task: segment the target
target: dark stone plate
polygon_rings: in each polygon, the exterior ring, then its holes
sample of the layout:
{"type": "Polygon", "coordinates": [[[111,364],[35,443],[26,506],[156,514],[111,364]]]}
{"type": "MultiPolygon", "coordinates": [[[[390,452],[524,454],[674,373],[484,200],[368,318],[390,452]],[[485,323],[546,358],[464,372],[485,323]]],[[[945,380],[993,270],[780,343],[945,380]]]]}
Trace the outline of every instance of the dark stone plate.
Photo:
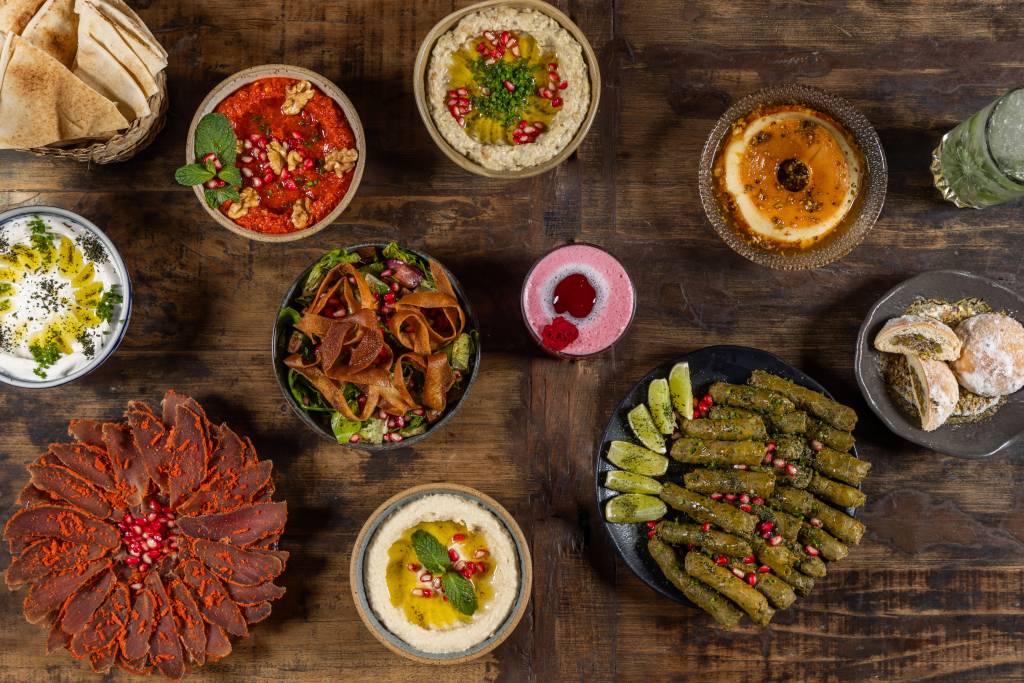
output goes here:
{"type": "Polygon", "coordinates": [[[967,297],[983,298],[995,311],[1005,312],[1020,321],[1024,321],[1024,298],[996,282],[970,273],[958,271],[929,271],[905,281],[886,293],[870,310],[858,333],[855,367],[856,378],[866,402],[889,429],[906,440],[941,453],[968,458],[981,458],[991,456],[1024,438],[1024,390],[1011,395],[993,416],[975,423],[945,425],[931,432],[922,431],[916,415],[907,415],[893,400],[882,377],[879,364],[882,354],[874,349],[873,342],[875,336],[888,319],[902,315],[906,308],[917,298],[933,298],[954,301],[967,297]]]}
{"type": "MultiPolygon", "coordinates": [[[[746,382],[754,369],[764,370],[786,378],[798,384],[831,396],[819,383],[773,354],[749,347],[723,345],[709,347],[678,357],[659,366],[634,385],[617,407],[601,438],[596,460],[596,482],[598,513],[603,520],[605,501],[619,494],[603,487],[604,473],[617,468],[604,457],[611,440],[622,440],[637,443],[626,421],[626,413],[639,403],[646,401],[648,384],[655,378],[667,378],[672,367],[679,362],[689,362],[692,386],[696,397],[703,395],[710,384],[719,381],[741,384],[746,382]]],[[[615,524],[604,522],[605,526],[621,558],[640,579],[657,592],[670,599],[685,604],[692,603],[666,579],[646,549],[646,527],[642,524],[615,524]]],[[[659,479],[683,485],[681,474],[684,469],[678,462],[671,461],[667,474],[659,479]]],[[[680,515],[670,508],[668,518],[680,515]]],[[[851,454],[858,456],[855,447],[851,454]]],[[[847,510],[847,514],[854,514],[854,510],[847,510]]]]}

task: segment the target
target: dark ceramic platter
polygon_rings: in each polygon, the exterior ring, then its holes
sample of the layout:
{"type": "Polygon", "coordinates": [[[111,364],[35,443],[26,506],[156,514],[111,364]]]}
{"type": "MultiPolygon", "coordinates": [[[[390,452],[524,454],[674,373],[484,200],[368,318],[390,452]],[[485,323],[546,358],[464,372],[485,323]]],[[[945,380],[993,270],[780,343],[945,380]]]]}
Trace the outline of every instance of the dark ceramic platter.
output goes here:
{"type": "MultiPolygon", "coordinates": [[[[636,441],[626,422],[626,413],[637,404],[646,401],[648,384],[655,378],[667,378],[675,363],[685,362],[689,364],[694,395],[700,398],[712,382],[719,381],[741,384],[748,380],[753,370],[760,369],[789,379],[798,384],[831,396],[819,383],[773,354],[749,347],[723,345],[709,347],[678,357],[659,366],[634,385],[617,407],[602,436],[596,459],[596,479],[598,514],[604,519],[604,502],[618,494],[603,487],[605,473],[616,468],[604,457],[611,440],[636,441]]],[[[665,578],[646,549],[646,527],[642,524],[615,524],[604,522],[605,526],[621,558],[642,581],[662,595],[680,603],[691,604],[689,600],[665,578]]],[[[682,485],[681,476],[682,466],[671,460],[668,472],[661,480],[669,480],[682,485]]],[[[670,509],[668,517],[679,514],[670,509]]],[[[855,447],[851,454],[858,456],[855,447]]],[[[854,514],[854,510],[847,510],[847,514],[854,514]]]]}
{"type": "MultiPolygon", "coordinates": [[[[333,443],[338,443],[329,427],[301,408],[291,394],[288,384],[288,370],[284,363],[287,340],[284,336],[287,326],[282,323],[279,314],[275,319],[272,342],[272,357],[276,379],[287,403],[304,424],[318,434],[333,443]]],[[[478,337],[473,362],[473,366],[462,393],[454,405],[449,404],[440,419],[429,427],[424,433],[408,437],[397,443],[388,442],[380,444],[361,443],[345,444],[347,448],[373,452],[390,451],[414,445],[435,433],[457,413],[466,399],[479,371],[481,360],[481,347],[478,337]]],[[[448,277],[466,316],[466,330],[480,330],[479,321],[459,281],[449,269],[438,261],[448,277]]],[[[301,293],[301,288],[313,266],[322,258],[322,253],[293,282],[278,308],[278,314],[284,308],[290,306],[295,298],[301,293]]],[[[384,248],[388,242],[374,242],[351,245],[343,248],[350,252],[369,247],[384,248]]],[[[418,250],[401,245],[402,249],[418,256],[425,261],[438,260],[418,250]]]]}
{"type": "Polygon", "coordinates": [[[906,308],[918,298],[955,301],[967,297],[983,298],[995,311],[1007,313],[1019,321],[1024,321],[1024,297],[995,282],[970,273],[958,271],[932,271],[923,273],[900,284],[885,294],[870,310],[858,333],[855,363],[856,377],[864,398],[872,409],[891,431],[909,441],[941,453],[968,458],[988,457],[1024,439],[1024,389],[1010,396],[994,416],[976,423],[945,425],[931,432],[921,430],[916,416],[904,413],[892,398],[881,375],[879,364],[881,353],[874,349],[873,342],[875,336],[888,319],[902,315],[906,308]]]}

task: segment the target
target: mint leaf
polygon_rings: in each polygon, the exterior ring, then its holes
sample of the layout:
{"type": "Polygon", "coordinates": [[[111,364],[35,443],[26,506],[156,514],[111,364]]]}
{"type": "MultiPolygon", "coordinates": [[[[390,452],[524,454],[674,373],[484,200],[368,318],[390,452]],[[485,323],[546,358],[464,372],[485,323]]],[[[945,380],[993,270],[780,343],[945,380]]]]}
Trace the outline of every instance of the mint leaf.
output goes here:
{"type": "Polygon", "coordinates": [[[453,572],[444,574],[442,578],[443,587],[450,604],[461,613],[470,616],[474,614],[477,608],[477,602],[473,585],[470,581],[461,575],[453,572]]]}
{"type": "Polygon", "coordinates": [[[226,182],[230,185],[236,188],[240,187],[242,184],[242,179],[240,171],[236,166],[224,166],[217,177],[226,182]]]}
{"type": "Polygon", "coordinates": [[[411,539],[414,550],[421,564],[432,573],[437,575],[444,574],[450,569],[450,563],[446,548],[429,532],[419,529],[414,532],[411,539]]]}
{"type": "Polygon", "coordinates": [[[197,126],[195,137],[195,155],[198,160],[210,152],[215,153],[225,167],[235,166],[237,137],[230,121],[223,113],[211,113],[204,116],[197,126]]]}
{"type": "Polygon", "coordinates": [[[240,201],[241,198],[239,192],[231,186],[224,186],[222,187],[213,189],[207,188],[204,191],[205,197],[208,204],[211,208],[218,209],[225,201],[240,201]]]}
{"type": "Polygon", "coordinates": [[[191,186],[202,184],[214,177],[214,174],[201,164],[196,163],[181,167],[175,171],[175,179],[180,185],[191,186]]]}

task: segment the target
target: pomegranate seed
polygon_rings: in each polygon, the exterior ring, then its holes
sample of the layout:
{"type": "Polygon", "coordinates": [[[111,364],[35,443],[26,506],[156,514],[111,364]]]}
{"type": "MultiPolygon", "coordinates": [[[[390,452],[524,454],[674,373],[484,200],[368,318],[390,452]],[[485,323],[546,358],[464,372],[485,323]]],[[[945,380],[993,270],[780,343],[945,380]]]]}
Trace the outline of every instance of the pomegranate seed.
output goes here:
{"type": "Polygon", "coordinates": [[[157,543],[156,541],[150,538],[145,541],[145,543],[146,547],[151,549],[156,548],[158,544],[157,543]]]}
{"type": "Polygon", "coordinates": [[[688,544],[687,547],[687,549],[691,551],[695,549],[697,545],[693,544],[688,544]]]}
{"type": "Polygon", "coordinates": [[[749,495],[744,493],[739,496],[739,499],[741,503],[749,503],[750,501],[750,497],[749,495]]]}
{"type": "Polygon", "coordinates": [[[756,560],[755,556],[751,555],[743,558],[743,560],[742,560],[744,564],[755,564],[756,560]]]}
{"type": "Polygon", "coordinates": [[[253,170],[247,167],[242,167],[241,170],[242,175],[247,178],[251,178],[253,175],[253,170]]]}
{"type": "Polygon", "coordinates": [[[550,62],[552,63],[548,63],[547,67],[548,71],[553,71],[557,70],[558,66],[558,64],[554,62],[550,62]]]}
{"type": "Polygon", "coordinates": [[[693,413],[693,419],[697,419],[700,418],[700,411],[697,409],[695,409],[693,413]]]}
{"type": "Polygon", "coordinates": [[[511,53],[518,59],[521,55],[520,49],[518,45],[513,45],[510,49],[511,53]]]}
{"type": "Polygon", "coordinates": [[[453,548],[448,549],[448,556],[450,561],[454,562],[458,561],[459,557],[458,552],[453,548]]]}
{"type": "Polygon", "coordinates": [[[433,578],[432,574],[428,572],[425,572],[419,576],[418,579],[420,582],[425,583],[432,582],[433,578]]]}
{"type": "Polygon", "coordinates": [[[706,532],[710,531],[711,527],[710,523],[704,522],[701,526],[701,530],[702,532],[706,532]]]}
{"type": "Polygon", "coordinates": [[[170,550],[175,551],[173,550],[178,550],[178,545],[177,543],[172,541],[173,542],[169,542],[168,547],[170,550]]]}
{"type": "Polygon", "coordinates": [[[815,439],[810,442],[811,447],[817,452],[819,452],[824,449],[824,445],[819,440],[815,439]]]}
{"type": "Polygon", "coordinates": [[[734,494],[730,493],[724,496],[725,500],[730,502],[734,502],[737,498],[738,497],[734,494]]]}
{"type": "Polygon", "coordinates": [[[286,168],[282,168],[280,175],[281,180],[286,180],[290,178],[291,176],[291,172],[286,168]]]}
{"type": "Polygon", "coordinates": [[[710,497],[712,500],[719,501],[723,498],[723,494],[718,492],[710,494],[710,497]]]}
{"type": "Polygon", "coordinates": [[[145,572],[149,569],[149,565],[147,564],[142,564],[137,567],[138,572],[145,572]]]}
{"type": "Polygon", "coordinates": [[[786,466],[786,461],[780,458],[773,459],[773,464],[775,468],[782,469],[786,466]]]}
{"type": "Polygon", "coordinates": [[[744,470],[744,471],[748,469],[748,466],[745,464],[735,464],[734,463],[733,468],[739,470],[744,470]]]}
{"type": "Polygon", "coordinates": [[[776,535],[768,540],[770,546],[776,546],[780,545],[783,541],[783,537],[780,535],[776,535]]]}
{"type": "Polygon", "coordinates": [[[751,505],[747,503],[743,503],[738,506],[738,507],[741,511],[749,513],[753,510],[751,505]]]}
{"type": "Polygon", "coordinates": [[[492,31],[485,31],[483,34],[486,39],[491,42],[494,43],[496,39],[496,34],[492,31]]]}
{"type": "Polygon", "coordinates": [[[720,555],[715,558],[715,563],[720,566],[728,564],[728,558],[724,555],[720,555]]]}
{"type": "Polygon", "coordinates": [[[352,434],[349,439],[350,444],[351,443],[359,443],[361,439],[360,435],[358,434],[352,434]]]}
{"type": "Polygon", "coordinates": [[[763,539],[767,540],[771,538],[772,536],[772,532],[768,531],[764,531],[761,535],[763,539]]]}
{"type": "Polygon", "coordinates": [[[563,82],[559,83],[558,88],[560,90],[566,90],[569,84],[568,81],[561,81],[563,82]]]}
{"type": "Polygon", "coordinates": [[[401,434],[395,433],[394,432],[391,436],[393,442],[400,442],[404,440],[404,438],[401,434]]]}
{"type": "Polygon", "coordinates": [[[507,45],[511,34],[507,31],[502,31],[499,37],[499,43],[502,45],[507,45]]]}
{"type": "Polygon", "coordinates": [[[251,150],[253,146],[252,140],[246,139],[243,142],[243,148],[247,150],[251,150]]]}
{"type": "Polygon", "coordinates": [[[556,96],[551,99],[551,103],[553,107],[558,108],[563,107],[563,98],[556,96]]]}
{"type": "MultiPolygon", "coordinates": [[[[473,554],[474,559],[480,559],[488,556],[490,552],[485,549],[477,549],[473,554]]],[[[653,528],[655,527],[650,527],[653,528]]]]}
{"type": "Polygon", "coordinates": [[[742,569],[736,568],[732,568],[731,570],[734,575],[738,578],[740,579],[744,579],[745,575],[745,574],[742,569]]]}
{"type": "Polygon", "coordinates": [[[541,88],[539,91],[539,96],[545,99],[550,99],[553,95],[552,91],[548,88],[541,88]]]}
{"type": "Polygon", "coordinates": [[[398,283],[397,282],[393,282],[390,284],[390,288],[392,292],[396,292],[398,291],[400,287],[398,283]]]}
{"type": "Polygon", "coordinates": [[[651,529],[646,532],[646,535],[648,539],[652,539],[655,535],[657,530],[651,529]]]}
{"type": "Polygon", "coordinates": [[[298,187],[295,181],[291,179],[289,179],[282,182],[285,189],[294,191],[298,187]]]}
{"type": "Polygon", "coordinates": [[[510,81],[506,80],[502,82],[506,90],[510,92],[514,92],[515,90],[515,86],[510,81]]]}
{"type": "Polygon", "coordinates": [[[762,565],[758,567],[757,571],[760,573],[767,573],[771,571],[770,567],[769,567],[765,565],[762,565]]]}
{"type": "Polygon", "coordinates": [[[767,520],[762,523],[758,528],[762,531],[771,531],[774,527],[774,521],[767,520]]]}
{"type": "Polygon", "coordinates": [[[143,561],[146,564],[141,566],[144,566],[149,564],[153,564],[154,558],[150,557],[147,552],[147,554],[141,556],[143,561]]]}
{"type": "Polygon", "coordinates": [[[749,500],[749,501],[755,505],[764,505],[764,500],[765,499],[760,496],[755,496],[749,500]]]}
{"type": "Polygon", "coordinates": [[[483,54],[486,50],[487,49],[484,43],[482,42],[477,44],[476,48],[479,53],[483,54]]]}
{"type": "Polygon", "coordinates": [[[771,465],[773,461],[773,456],[771,452],[766,452],[761,464],[767,465],[771,465]]]}
{"type": "Polygon", "coordinates": [[[766,451],[769,452],[774,452],[777,448],[777,444],[773,441],[768,441],[766,445],[766,451]]]}
{"type": "Polygon", "coordinates": [[[461,96],[462,97],[466,97],[470,94],[469,93],[468,89],[464,87],[460,87],[455,91],[457,95],[461,96]]]}
{"type": "Polygon", "coordinates": [[[818,549],[810,545],[806,545],[804,548],[805,552],[812,557],[816,557],[819,556],[820,552],[818,549]]]}
{"type": "Polygon", "coordinates": [[[645,523],[648,529],[653,529],[656,527],[656,522],[652,520],[650,520],[645,523]]]}
{"type": "Polygon", "coordinates": [[[439,589],[442,587],[443,583],[441,578],[439,577],[434,577],[431,584],[434,589],[439,589]]]}
{"type": "Polygon", "coordinates": [[[417,572],[421,568],[419,564],[414,563],[411,563],[407,564],[407,569],[412,572],[417,572]]]}
{"type": "Polygon", "coordinates": [[[796,476],[798,471],[797,467],[791,463],[788,463],[785,468],[787,474],[792,477],[796,476]]]}
{"type": "Polygon", "coordinates": [[[258,133],[253,133],[249,136],[249,140],[254,143],[258,142],[262,139],[262,135],[258,133]]]}
{"type": "Polygon", "coordinates": [[[140,562],[140,558],[136,556],[125,556],[125,562],[130,566],[137,566],[140,562]]]}
{"type": "Polygon", "coordinates": [[[421,588],[416,588],[412,589],[412,594],[417,597],[423,597],[424,595],[424,590],[421,588]]]}
{"type": "Polygon", "coordinates": [[[758,580],[755,573],[748,573],[746,578],[747,583],[751,586],[755,586],[758,580]]]}
{"type": "Polygon", "coordinates": [[[811,526],[817,528],[822,528],[823,524],[820,519],[816,518],[817,517],[813,517],[808,520],[808,522],[811,526]]]}
{"type": "Polygon", "coordinates": [[[453,542],[463,542],[466,538],[465,534],[458,533],[454,534],[452,538],[453,542]]]}
{"type": "Polygon", "coordinates": [[[202,161],[204,164],[217,161],[217,156],[214,152],[210,152],[202,157],[202,161]]]}
{"type": "Polygon", "coordinates": [[[141,590],[143,586],[143,584],[139,583],[135,583],[131,584],[131,588],[134,590],[141,590]]]}

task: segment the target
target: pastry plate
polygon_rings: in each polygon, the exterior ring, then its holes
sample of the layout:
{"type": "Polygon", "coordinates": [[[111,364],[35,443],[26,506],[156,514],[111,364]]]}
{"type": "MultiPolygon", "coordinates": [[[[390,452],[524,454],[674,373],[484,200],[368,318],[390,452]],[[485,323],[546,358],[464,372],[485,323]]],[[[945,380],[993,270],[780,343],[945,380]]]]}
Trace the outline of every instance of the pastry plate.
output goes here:
{"type": "Polygon", "coordinates": [[[875,303],[862,324],[858,335],[855,362],[855,374],[862,393],[869,406],[890,430],[908,441],[941,453],[966,458],[982,458],[991,456],[1024,439],[1024,389],[1010,396],[993,416],[975,423],[945,425],[931,432],[922,431],[915,416],[907,415],[894,401],[881,374],[880,365],[881,353],[874,349],[873,342],[875,336],[888,319],[902,315],[906,308],[918,298],[934,298],[954,301],[967,297],[982,298],[996,311],[1005,312],[1020,321],[1024,321],[1024,298],[998,283],[968,272],[946,270],[926,272],[907,280],[890,290],[875,303]]]}
{"type": "MultiPolygon", "coordinates": [[[[654,379],[667,378],[673,366],[680,362],[688,362],[695,396],[703,395],[710,384],[716,381],[745,384],[754,369],[767,371],[832,397],[819,383],[773,354],[755,348],[725,345],[704,348],[663,363],[645,376],[633,386],[616,408],[602,435],[596,459],[596,484],[598,513],[603,521],[605,501],[619,494],[603,486],[605,473],[617,468],[604,457],[610,443],[614,440],[637,442],[626,421],[626,413],[635,406],[646,401],[648,384],[654,379]]],[[[646,527],[642,524],[616,524],[603,522],[621,558],[644,583],[667,598],[688,605],[693,604],[665,578],[646,549],[646,527]]],[[[661,478],[680,484],[679,465],[673,461],[666,476],[661,478]]],[[[855,510],[847,509],[846,513],[855,516],[855,510]]],[[[855,446],[851,454],[860,457],[855,446]]],[[[670,508],[669,517],[675,513],[670,508]]]]}
{"type": "Polygon", "coordinates": [[[437,483],[416,486],[400,492],[383,503],[372,513],[359,532],[353,548],[350,570],[350,581],[352,596],[361,620],[374,637],[392,652],[420,663],[438,665],[450,665],[464,663],[489,653],[505,641],[513,632],[525,613],[531,596],[533,575],[531,554],[524,534],[510,513],[494,499],[472,488],[450,483],[437,483]],[[511,538],[518,557],[519,585],[518,593],[507,618],[489,637],[465,651],[449,653],[429,653],[416,649],[390,631],[377,616],[370,605],[365,584],[365,567],[367,553],[372,540],[381,526],[394,512],[420,498],[433,494],[449,494],[464,498],[480,506],[495,517],[505,528],[511,538]]]}

